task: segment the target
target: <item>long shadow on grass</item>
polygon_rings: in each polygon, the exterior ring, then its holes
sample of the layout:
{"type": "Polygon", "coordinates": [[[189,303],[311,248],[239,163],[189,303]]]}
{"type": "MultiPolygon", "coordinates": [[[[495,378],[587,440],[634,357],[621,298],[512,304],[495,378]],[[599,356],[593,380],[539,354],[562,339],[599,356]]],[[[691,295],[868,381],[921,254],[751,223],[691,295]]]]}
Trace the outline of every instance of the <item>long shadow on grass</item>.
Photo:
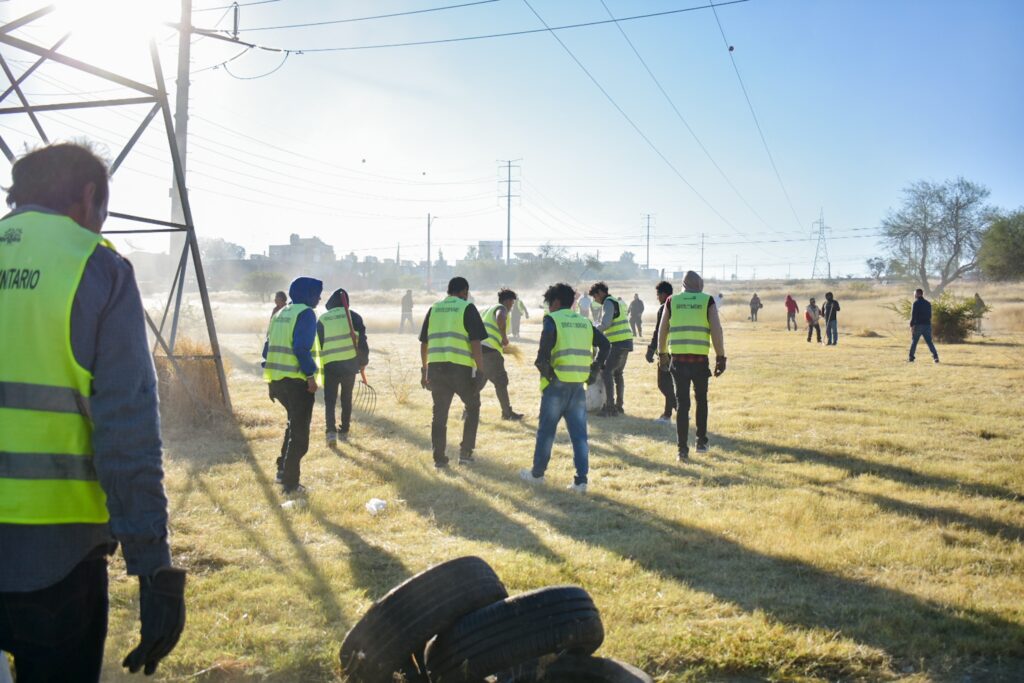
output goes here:
{"type": "Polygon", "coordinates": [[[453,534],[472,540],[498,544],[510,549],[521,550],[548,560],[561,561],[527,526],[512,519],[494,508],[490,502],[476,492],[470,492],[455,483],[461,474],[453,471],[430,476],[415,466],[397,462],[391,455],[375,449],[363,448],[364,457],[361,464],[396,487],[399,495],[406,505],[425,519],[433,519],[439,527],[450,529],[453,534]]]}
{"type": "MultiPolygon", "coordinates": [[[[509,499],[520,509],[577,540],[606,549],[647,569],[736,605],[749,613],[764,612],[784,623],[805,628],[826,629],[883,650],[906,662],[948,655],[991,658],[1024,655],[1024,628],[990,613],[946,606],[861,580],[835,575],[802,561],[765,555],[705,530],[654,515],[651,511],[614,500],[592,490],[585,496],[538,486],[527,496],[509,499]]],[[[475,470],[474,482],[479,488],[496,493],[513,484],[502,467],[485,465],[475,470]]],[[[842,671],[820,672],[843,676],[842,671]]]]}
{"type": "Polygon", "coordinates": [[[909,468],[854,456],[844,452],[785,446],[759,441],[723,436],[716,439],[715,448],[733,451],[747,457],[761,458],[766,451],[789,456],[797,460],[845,470],[850,476],[871,475],[908,485],[1012,501],[1020,501],[1024,494],[998,485],[972,482],[917,471],[909,468]]]}

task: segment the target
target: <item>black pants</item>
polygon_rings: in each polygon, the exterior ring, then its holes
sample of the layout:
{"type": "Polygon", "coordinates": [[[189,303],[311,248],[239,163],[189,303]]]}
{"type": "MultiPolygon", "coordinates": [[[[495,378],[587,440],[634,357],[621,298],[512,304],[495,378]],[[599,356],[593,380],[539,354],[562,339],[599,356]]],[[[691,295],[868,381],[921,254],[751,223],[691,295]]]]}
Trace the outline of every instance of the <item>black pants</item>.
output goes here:
{"type": "Polygon", "coordinates": [[[796,319],[796,312],[787,312],[787,331],[791,329],[790,326],[792,322],[792,330],[798,330],[798,327],[796,319]]]}
{"type": "Polygon", "coordinates": [[[708,399],[708,381],[711,375],[709,363],[681,363],[673,361],[671,368],[671,374],[674,382],[678,409],[676,421],[677,429],[677,443],[680,451],[688,450],[688,429],[690,405],[690,387],[692,383],[694,397],[696,404],[696,440],[698,444],[707,444],[708,399]]]}
{"type": "Polygon", "coordinates": [[[24,593],[0,593],[0,649],[9,652],[14,656],[17,683],[94,683],[99,681],[107,630],[108,608],[107,558],[100,556],[82,561],[61,581],[41,590],[24,593]]]}
{"type": "Polygon", "coordinates": [[[605,388],[606,396],[605,407],[623,407],[624,393],[624,380],[623,373],[630,351],[625,349],[613,346],[602,372],[602,377],[605,388]]]}
{"type": "Polygon", "coordinates": [[[671,416],[676,407],[676,398],[672,374],[670,371],[661,371],[660,368],[657,372],[657,385],[665,399],[663,414],[665,416],[671,416]]]}
{"type": "Polygon", "coordinates": [[[496,395],[501,407],[503,417],[508,417],[512,412],[508,390],[509,379],[504,364],[504,358],[501,352],[485,350],[482,352],[483,358],[483,367],[476,377],[480,392],[488,381],[494,384],[496,395]]]}
{"type": "Polygon", "coordinates": [[[630,327],[632,332],[635,337],[642,337],[642,318],[630,318],[629,321],[630,327]]]}
{"type": "Polygon", "coordinates": [[[520,328],[522,315],[514,310],[510,315],[511,335],[514,338],[518,339],[520,335],[520,328]]]}
{"type": "Polygon", "coordinates": [[[277,460],[277,469],[281,477],[281,483],[287,489],[298,485],[300,481],[300,461],[308,450],[310,426],[315,399],[315,394],[308,392],[307,381],[294,378],[287,378],[270,382],[270,399],[280,402],[286,411],[288,420],[282,444],[280,456],[277,460]]]}
{"type": "Polygon", "coordinates": [[[757,320],[758,312],[759,308],[755,307],[751,307],[750,310],[750,320],[756,322],[757,320]]]}
{"type": "Polygon", "coordinates": [[[808,323],[807,340],[810,343],[812,336],[812,332],[816,332],[817,336],[817,342],[821,343],[821,328],[819,322],[812,323],[808,323]]]}
{"type": "Polygon", "coordinates": [[[432,363],[427,366],[433,402],[433,412],[431,434],[434,463],[445,464],[449,461],[446,455],[448,414],[454,396],[458,395],[465,407],[465,416],[462,441],[460,445],[460,454],[471,454],[475,447],[476,435],[479,423],[480,397],[479,384],[472,374],[472,368],[452,363],[432,363]]]}
{"type": "Polygon", "coordinates": [[[399,333],[404,332],[405,323],[408,322],[410,327],[411,331],[415,332],[415,325],[413,320],[411,311],[402,311],[401,315],[399,333]]]}
{"type": "Polygon", "coordinates": [[[348,433],[351,421],[353,390],[355,382],[356,373],[343,362],[334,362],[325,364],[324,371],[324,395],[326,432],[336,432],[336,413],[335,408],[340,386],[341,411],[341,433],[348,433]]]}

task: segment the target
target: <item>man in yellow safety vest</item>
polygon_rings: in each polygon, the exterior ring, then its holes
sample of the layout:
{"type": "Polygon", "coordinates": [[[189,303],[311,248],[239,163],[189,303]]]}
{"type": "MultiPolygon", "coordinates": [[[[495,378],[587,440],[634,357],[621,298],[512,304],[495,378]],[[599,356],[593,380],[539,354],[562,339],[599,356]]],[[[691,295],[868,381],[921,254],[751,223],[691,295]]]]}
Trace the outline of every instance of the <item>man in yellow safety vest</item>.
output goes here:
{"type": "Polygon", "coordinates": [[[606,338],[587,318],[572,311],[574,292],[569,284],[559,283],[549,287],[544,296],[550,312],[544,317],[536,364],[541,376],[540,382],[542,394],[536,441],[532,469],[522,469],[519,476],[530,484],[541,484],[550,458],[557,425],[564,416],[572,445],[575,471],[574,482],[567,488],[579,493],[586,493],[589,465],[585,384],[591,384],[598,380],[600,369],[610,354],[610,344],[606,338]],[[598,347],[597,358],[591,363],[592,347],[598,347]]]}
{"type": "Polygon", "coordinates": [[[703,280],[695,271],[688,271],[683,278],[684,291],[673,295],[666,301],[659,326],[659,347],[662,367],[669,365],[675,386],[677,410],[676,415],[678,458],[681,462],[688,458],[688,425],[690,402],[690,386],[692,382],[696,406],[696,453],[706,453],[708,449],[707,423],[708,419],[708,381],[712,374],[709,363],[709,352],[713,344],[716,354],[714,376],[718,377],[727,370],[723,332],[714,298],[703,292],[703,280]]]}
{"type": "Polygon", "coordinates": [[[480,388],[475,375],[483,365],[481,342],[488,337],[476,306],[468,302],[470,284],[464,277],[451,278],[447,288],[447,297],[433,304],[425,317],[419,338],[421,343],[421,386],[431,391],[433,404],[431,435],[434,465],[439,470],[447,470],[449,461],[446,454],[448,413],[454,396],[458,395],[465,405],[465,415],[459,462],[464,466],[472,463],[479,420],[480,388]]]}
{"type": "Polygon", "coordinates": [[[99,234],[107,215],[109,187],[107,166],[91,150],[80,144],[57,144],[35,150],[14,162],[7,202],[15,209],[0,222],[0,396],[0,649],[13,655],[18,683],[37,681],[99,681],[109,613],[107,559],[120,542],[128,574],[139,577],[141,642],[122,662],[132,672],[152,673],[177,644],[185,622],[185,571],[171,567],[155,373],[145,330],[143,306],[132,268],[99,234]]]}
{"type": "Polygon", "coordinates": [[[509,379],[504,364],[504,350],[508,345],[507,328],[510,314],[519,304],[516,293],[509,289],[503,289],[498,292],[498,304],[487,309],[483,315],[483,323],[488,336],[482,343],[483,366],[478,374],[478,381],[482,390],[488,380],[494,384],[496,393],[502,412],[502,419],[514,421],[522,420],[523,415],[512,410],[508,390],[509,379]]]}
{"type": "Polygon", "coordinates": [[[323,287],[321,280],[307,277],[298,277],[289,286],[290,303],[280,310],[271,321],[263,351],[264,378],[269,383],[268,387],[270,399],[281,403],[287,414],[287,425],[278,459],[276,480],[281,486],[285,494],[303,494],[307,490],[300,483],[301,470],[300,461],[308,450],[310,426],[320,372],[316,357],[319,353],[315,308],[319,303],[323,287]]]}
{"type": "Polygon", "coordinates": [[[356,376],[368,364],[369,356],[365,325],[361,316],[351,309],[348,293],[343,289],[337,289],[325,304],[327,311],[318,319],[317,328],[323,377],[325,413],[326,440],[328,447],[340,441],[347,441],[351,422],[353,392],[356,376]],[[340,386],[341,428],[337,429],[335,408],[340,386]]]}
{"type": "Polygon", "coordinates": [[[602,372],[602,377],[605,389],[605,405],[598,414],[603,417],[611,417],[624,414],[624,369],[629,355],[633,350],[633,334],[629,326],[627,305],[622,300],[609,294],[608,286],[603,282],[597,282],[589,290],[590,295],[601,308],[601,317],[594,322],[598,330],[602,331],[611,344],[611,352],[602,372]]]}

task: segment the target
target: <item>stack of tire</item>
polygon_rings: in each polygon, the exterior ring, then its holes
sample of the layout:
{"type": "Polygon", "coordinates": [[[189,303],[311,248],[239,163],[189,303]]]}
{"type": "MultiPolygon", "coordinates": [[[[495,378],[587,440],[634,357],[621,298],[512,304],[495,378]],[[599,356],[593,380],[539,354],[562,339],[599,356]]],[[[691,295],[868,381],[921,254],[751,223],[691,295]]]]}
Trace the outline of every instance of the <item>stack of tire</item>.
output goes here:
{"type": "Polygon", "coordinates": [[[599,613],[587,591],[575,586],[548,587],[510,597],[494,570],[479,557],[463,557],[437,565],[401,583],[375,603],[346,636],[339,652],[343,674],[350,683],[480,683],[487,680],[502,683],[536,683],[554,681],[577,683],[652,683],[652,679],[638,669],[622,662],[592,656],[603,642],[604,630],[599,613]]]}

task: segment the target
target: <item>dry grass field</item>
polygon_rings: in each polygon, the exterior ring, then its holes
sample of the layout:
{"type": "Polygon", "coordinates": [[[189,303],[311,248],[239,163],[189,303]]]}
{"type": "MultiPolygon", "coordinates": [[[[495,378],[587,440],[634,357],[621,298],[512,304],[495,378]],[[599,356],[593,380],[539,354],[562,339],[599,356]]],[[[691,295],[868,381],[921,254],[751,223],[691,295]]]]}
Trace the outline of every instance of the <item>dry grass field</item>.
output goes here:
{"type": "MultiPolygon", "coordinates": [[[[562,427],[544,488],[526,488],[516,474],[531,461],[539,393],[532,361],[539,329],[533,308],[521,360],[509,359],[513,405],[527,416],[521,424],[502,422],[492,388],[485,389],[476,464],[441,475],[432,468],[429,449],[430,397],[418,385],[418,345],[413,335],[393,333],[398,311],[380,296],[367,309],[373,355],[368,374],[380,400],[374,417],[356,416],[351,441],[332,451],[324,445],[322,399],[314,416],[312,447],[302,466],[309,504],[287,510],[273,480],[285,412],[267,399],[257,360],[267,312],[230,296],[217,303],[235,407],[234,417],[211,415],[204,425],[167,423],[165,431],[167,480],[175,561],[189,570],[189,623],[179,647],[158,671],[158,681],[340,681],[336,652],[343,636],[371,603],[398,581],[437,562],[472,553],[491,562],[512,593],[559,582],[588,588],[602,612],[607,635],[601,652],[631,661],[662,681],[839,680],[1024,681],[1024,290],[989,287],[981,293],[996,310],[987,336],[966,344],[939,347],[943,363],[906,364],[907,328],[882,306],[903,293],[891,288],[838,284],[834,289],[843,306],[839,346],[807,344],[802,333],[785,332],[784,284],[758,284],[766,307],[757,325],[745,321],[750,292],[730,283],[724,310],[729,370],[711,385],[711,453],[677,464],[674,428],[653,423],[662,401],[640,347],[627,364],[626,417],[590,420],[591,484],[585,498],[563,489],[571,479],[570,446],[562,427]],[[385,513],[372,517],[363,506],[373,496],[389,501],[385,513]]],[[[117,665],[136,637],[136,584],[116,561],[112,571],[112,609],[106,680],[127,680],[117,665]]],[[[818,283],[792,285],[801,304],[825,289],[818,283]]],[[[450,449],[457,448],[461,413],[456,402],[449,428],[450,449]]],[[[639,290],[654,313],[650,284],[617,288],[623,297],[639,290]]]]}

